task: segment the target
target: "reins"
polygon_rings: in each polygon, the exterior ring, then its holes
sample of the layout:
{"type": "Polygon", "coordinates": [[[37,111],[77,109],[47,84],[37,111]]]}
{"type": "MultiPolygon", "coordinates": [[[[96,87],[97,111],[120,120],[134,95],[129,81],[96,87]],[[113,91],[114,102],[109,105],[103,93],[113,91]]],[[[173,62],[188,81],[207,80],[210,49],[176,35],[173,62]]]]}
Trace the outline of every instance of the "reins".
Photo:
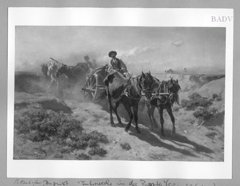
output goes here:
{"type": "Polygon", "coordinates": [[[164,82],[160,83],[159,84],[159,85],[157,89],[157,91],[152,90],[148,90],[141,88],[141,96],[144,97],[145,97],[149,100],[147,101],[152,101],[153,99],[157,99],[162,100],[161,97],[164,96],[166,97],[165,101],[162,103],[160,104],[163,105],[167,104],[168,101],[172,101],[170,100],[170,96],[174,93],[169,93],[168,85],[165,84],[167,83],[162,83],[164,82]],[[158,92],[162,89],[161,86],[163,86],[163,91],[165,92],[158,92]],[[147,94],[150,94],[151,95],[148,99],[147,94]]]}

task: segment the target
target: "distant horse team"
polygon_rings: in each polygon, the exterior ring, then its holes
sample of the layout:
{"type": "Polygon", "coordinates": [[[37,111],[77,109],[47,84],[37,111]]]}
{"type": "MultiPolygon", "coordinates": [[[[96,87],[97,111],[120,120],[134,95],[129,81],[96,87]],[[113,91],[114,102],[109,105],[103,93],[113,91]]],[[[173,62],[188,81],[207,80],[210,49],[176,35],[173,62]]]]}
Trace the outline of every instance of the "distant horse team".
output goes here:
{"type": "Polygon", "coordinates": [[[52,58],[50,58],[50,61],[44,64],[42,64],[41,69],[43,74],[50,82],[47,88],[49,90],[54,87],[55,89],[56,87],[58,91],[61,92],[60,82],[64,79],[68,80],[68,84],[71,85],[73,85],[79,82],[80,81],[84,80],[84,79],[89,72],[90,72],[91,68],[87,62],[78,63],[74,66],[69,66],[58,61],[52,58]]]}
{"type": "MultiPolygon", "coordinates": [[[[129,121],[125,129],[127,132],[130,128],[132,122],[134,119],[136,132],[140,134],[140,130],[138,126],[138,108],[140,100],[144,100],[147,110],[148,116],[150,120],[150,126],[152,130],[158,126],[154,116],[155,109],[157,109],[160,116],[161,131],[161,135],[165,137],[164,130],[164,125],[163,110],[166,109],[171,119],[172,125],[172,135],[175,135],[175,120],[172,109],[173,104],[175,103],[179,104],[179,98],[178,93],[181,88],[177,80],[172,79],[165,81],[166,80],[161,81],[155,77],[149,72],[145,73],[143,72],[137,76],[130,76],[121,60],[121,63],[125,70],[123,74],[121,68],[117,69],[110,68],[108,64],[100,68],[93,70],[88,61],[85,63],[80,63],[75,66],[68,66],[51,58],[50,62],[42,65],[42,72],[50,81],[49,88],[55,84],[58,86],[59,77],[64,76],[69,79],[71,83],[75,83],[87,76],[89,80],[84,84],[92,87],[91,89],[99,87],[102,81],[103,89],[107,96],[108,104],[109,105],[110,121],[111,125],[114,126],[113,116],[113,112],[115,113],[119,124],[122,124],[121,119],[118,113],[118,108],[121,103],[126,110],[129,116],[129,121]],[[111,71],[106,70],[111,69],[111,71]],[[87,74],[92,74],[88,76],[87,74]]],[[[115,57],[117,52],[111,51],[108,56],[112,58],[111,64],[117,63],[119,59],[115,57]]],[[[118,67],[121,65],[115,65],[118,67]]]]}

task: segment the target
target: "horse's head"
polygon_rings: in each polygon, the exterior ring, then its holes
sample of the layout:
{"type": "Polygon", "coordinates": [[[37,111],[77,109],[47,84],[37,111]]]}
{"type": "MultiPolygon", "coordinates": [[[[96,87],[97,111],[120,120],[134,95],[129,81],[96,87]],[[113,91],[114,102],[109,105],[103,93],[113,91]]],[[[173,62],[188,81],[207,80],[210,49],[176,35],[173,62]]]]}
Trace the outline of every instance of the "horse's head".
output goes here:
{"type": "Polygon", "coordinates": [[[167,81],[164,80],[160,82],[159,87],[159,92],[161,93],[165,93],[169,92],[169,86],[168,88],[169,84],[168,86],[168,81],[167,81]]]}
{"type": "Polygon", "coordinates": [[[62,75],[63,74],[65,74],[65,76],[68,69],[68,66],[64,64],[58,69],[58,70],[56,74],[56,77],[58,77],[62,75]]]}
{"type": "Polygon", "coordinates": [[[169,81],[168,79],[168,88],[170,93],[178,93],[178,92],[181,88],[178,82],[178,79],[174,80],[172,77],[169,81]]]}
{"type": "Polygon", "coordinates": [[[141,76],[140,74],[139,83],[139,87],[140,87],[142,91],[148,99],[151,97],[153,92],[154,86],[156,83],[153,76],[152,76],[150,72],[146,73],[142,72],[141,76]]]}
{"type": "Polygon", "coordinates": [[[175,81],[172,77],[169,81],[168,79],[168,88],[170,95],[170,100],[172,104],[175,102],[178,104],[179,104],[179,97],[178,93],[181,88],[179,84],[177,78],[175,81]]]}

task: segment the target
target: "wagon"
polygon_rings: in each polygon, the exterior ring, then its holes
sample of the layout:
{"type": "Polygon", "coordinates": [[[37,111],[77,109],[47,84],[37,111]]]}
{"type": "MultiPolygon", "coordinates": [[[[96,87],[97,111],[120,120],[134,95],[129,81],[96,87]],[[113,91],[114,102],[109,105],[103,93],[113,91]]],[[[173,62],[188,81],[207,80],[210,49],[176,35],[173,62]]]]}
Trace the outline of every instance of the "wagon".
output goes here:
{"type": "Polygon", "coordinates": [[[106,95],[105,87],[104,82],[103,83],[105,77],[108,75],[107,70],[107,65],[97,68],[94,70],[87,76],[85,84],[83,88],[82,89],[85,97],[93,101],[96,101],[100,99],[105,97],[106,95]]]}

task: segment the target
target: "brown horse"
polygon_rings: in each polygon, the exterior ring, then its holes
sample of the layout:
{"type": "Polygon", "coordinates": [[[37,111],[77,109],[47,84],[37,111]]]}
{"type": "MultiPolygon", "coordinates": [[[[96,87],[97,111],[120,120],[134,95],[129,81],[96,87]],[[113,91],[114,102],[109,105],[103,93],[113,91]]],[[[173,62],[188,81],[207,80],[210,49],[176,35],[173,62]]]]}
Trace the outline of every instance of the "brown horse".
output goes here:
{"type": "Polygon", "coordinates": [[[74,84],[80,81],[85,81],[85,78],[90,69],[89,68],[87,63],[79,63],[74,66],[70,66],[66,65],[65,64],[60,67],[57,72],[56,75],[58,77],[62,75],[63,75],[67,76],[68,80],[73,84],[74,84]]]}
{"type": "Polygon", "coordinates": [[[114,123],[112,115],[112,111],[114,111],[117,117],[119,123],[122,124],[121,119],[118,114],[117,109],[120,104],[123,104],[128,114],[130,119],[124,131],[128,131],[131,126],[131,124],[134,117],[137,132],[140,133],[140,131],[138,127],[138,104],[141,98],[141,93],[140,89],[138,85],[139,77],[132,77],[128,78],[124,77],[121,73],[117,71],[107,76],[104,81],[106,88],[110,112],[110,121],[112,126],[114,126],[114,123]]]}
{"type": "Polygon", "coordinates": [[[159,86],[160,82],[156,77],[152,76],[150,72],[146,73],[143,73],[143,71],[139,79],[139,86],[141,90],[141,94],[145,104],[147,107],[147,112],[150,120],[151,126],[150,124],[151,129],[153,129],[157,127],[157,123],[154,117],[154,114],[155,106],[151,104],[151,100],[155,97],[159,89],[159,86]]]}
{"type": "Polygon", "coordinates": [[[144,74],[143,72],[142,77],[140,83],[142,87],[143,93],[146,89],[148,94],[144,94],[148,102],[151,106],[148,107],[149,118],[150,117],[152,117],[151,122],[155,121],[154,116],[153,116],[155,108],[157,108],[160,116],[161,132],[162,135],[165,136],[164,131],[164,125],[163,110],[166,109],[171,119],[172,123],[172,134],[175,134],[175,119],[172,110],[172,106],[174,102],[178,102],[178,92],[180,89],[180,85],[178,84],[178,80],[176,80],[170,79],[169,81],[165,81],[159,82],[158,80],[158,79],[150,76],[153,76],[149,73],[144,74]],[[160,83],[158,84],[158,88],[156,88],[157,86],[152,86],[158,82],[160,83]]]}
{"type": "Polygon", "coordinates": [[[170,95],[168,96],[170,96],[170,100],[172,105],[175,103],[177,103],[179,106],[179,95],[178,93],[181,88],[178,82],[178,80],[174,80],[172,77],[169,81],[168,79],[168,90],[170,95]]]}

